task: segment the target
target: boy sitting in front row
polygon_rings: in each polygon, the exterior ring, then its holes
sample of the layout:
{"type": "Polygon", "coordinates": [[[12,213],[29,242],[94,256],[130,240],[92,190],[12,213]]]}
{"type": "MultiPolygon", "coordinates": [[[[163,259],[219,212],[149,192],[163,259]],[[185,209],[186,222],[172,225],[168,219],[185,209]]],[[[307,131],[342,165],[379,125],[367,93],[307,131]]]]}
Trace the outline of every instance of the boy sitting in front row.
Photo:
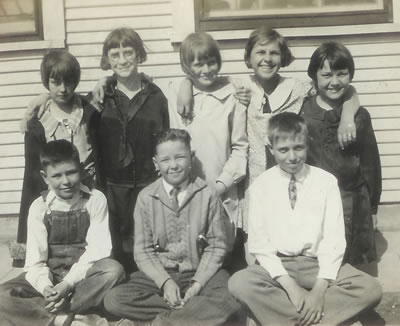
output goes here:
{"type": "Polygon", "coordinates": [[[108,211],[105,195],[94,189],[90,191],[87,187],[81,184],[81,166],[78,152],[75,146],[65,140],[55,140],[44,145],[40,157],[42,169],[41,174],[49,189],[33,202],[29,210],[27,248],[25,272],[16,278],[0,285],[0,324],[17,326],[68,325],[73,321],[75,314],[89,312],[101,307],[105,293],[124,279],[123,267],[117,262],[108,258],[111,252],[111,241],[108,222],[108,211]]]}
{"type": "Polygon", "coordinates": [[[135,233],[134,256],[140,271],[131,274],[129,282],[113,288],[106,296],[104,302],[105,308],[114,315],[132,320],[121,321],[119,325],[135,325],[146,322],[156,325],[170,326],[189,325],[218,325],[224,323],[240,309],[240,305],[228,291],[227,285],[229,274],[221,268],[227,249],[225,225],[226,221],[222,205],[215,192],[209,188],[203,180],[191,177],[192,156],[189,135],[185,130],[169,129],[160,133],[156,139],[154,163],[161,175],[159,179],[142,190],[139,194],[134,213],[135,233]]]}
{"type": "Polygon", "coordinates": [[[293,113],[282,113],[271,118],[268,128],[268,137],[271,149],[278,165],[266,171],[257,178],[250,190],[249,223],[249,251],[257,259],[256,264],[234,274],[229,282],[229,290],[247,307],[258,322],[263,325],[309,325],[317,323],[332,325],[347,321],[361,312],[378,304],[382,295],[381,287],[375,279],[347,264],[341,265],[346,246],[341,198],[336,178],[324,170],[305,164],[307,152],[307,128],[303,118],[293,113]]]}

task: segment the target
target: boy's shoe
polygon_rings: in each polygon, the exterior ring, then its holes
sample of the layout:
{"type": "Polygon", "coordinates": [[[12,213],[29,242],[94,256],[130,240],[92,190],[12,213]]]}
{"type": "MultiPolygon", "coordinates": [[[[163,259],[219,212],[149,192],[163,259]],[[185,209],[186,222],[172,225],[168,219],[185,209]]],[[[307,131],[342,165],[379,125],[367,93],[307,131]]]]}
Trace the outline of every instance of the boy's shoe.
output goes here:
{"type": "Polygon", "coordinates": [[[98,315],[94,314],[80,315],[77,314],[71,324],[71,326],[109,326],[107,319],[103,318],[98,315]]]}

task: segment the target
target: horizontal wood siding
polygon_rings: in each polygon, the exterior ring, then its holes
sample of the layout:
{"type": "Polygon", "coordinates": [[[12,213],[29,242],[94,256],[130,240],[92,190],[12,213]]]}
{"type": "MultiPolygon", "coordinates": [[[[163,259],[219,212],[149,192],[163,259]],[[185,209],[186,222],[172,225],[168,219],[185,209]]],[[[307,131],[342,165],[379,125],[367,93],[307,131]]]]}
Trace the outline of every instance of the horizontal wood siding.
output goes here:
{"type": "MultiPolygon", "coordinates": [[[[116,27],[127,26],[133,27],[142,37],[148,50],[148,59],[141,67],[141,71],[153,77],[155,82],[165,91],[170,80],[183,77],[179,62],[178,46],[171,44],[170,37],[172,30],[172,7],[171,0],[65,0],[66,30],[66,41],[69,49],[79,60],[82,70],[81,82],[77,90],[83,93],[90,91],[99,77],[110,73],[99,68],[103,41],[109,32],[116,27]]],[[[349,48],[355,58],[356,71],[353,83],[357,90],[362,104],[371,114],[380,150],[383,169],[383,188],[382,203],[400,202],[400,43],[398,34],[388,34],[384,35],[356,36],[345,36],[328,39],[341,41],[349,48]]],[[[45,91],[41,83],[39,68],[44,51],[19,51],[21,52],[0,53],[0,215],[18,214],[24,166],[23,149],[23,136],[19,130],[19,121],[23,116],[26,105],[35,95],[45,91]]],[[[305,37],[290,40],[296,60],[281,72],[285,75],[307,78],[306,73],[309,58],[316,46],[326,39],[305,37]]],[[[223,58],[222,73],[240,77],[250,73],[243,61],[243,51],[245,40],[219,42],[223,58]]]]}

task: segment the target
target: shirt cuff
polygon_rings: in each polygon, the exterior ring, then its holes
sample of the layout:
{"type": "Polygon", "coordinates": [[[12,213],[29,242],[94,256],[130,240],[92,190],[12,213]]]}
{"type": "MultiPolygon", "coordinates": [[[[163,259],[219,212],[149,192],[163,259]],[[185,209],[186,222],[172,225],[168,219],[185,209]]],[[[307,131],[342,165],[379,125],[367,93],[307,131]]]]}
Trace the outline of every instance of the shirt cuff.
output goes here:
{"type": "Polygon", "coordinates": [[[273,279],[274,279],[280,276],[287,275],[289,274],[283,266],[279,258],[280,257],[275,257],[280,261],[274,261],[272,262],[268,260],[270,259],[266,259],[263,257],[256,257],[261,267],[263,267],[270,275],[273,279]]]}
{"type": "Polygon", "coordinates": [[[218,177],[216,181],[218,182],[222,182],[228,190],[230,189],[235,182],[233,177],[228,173],[226,172],[222,172],[219,177],[218,177]]]}

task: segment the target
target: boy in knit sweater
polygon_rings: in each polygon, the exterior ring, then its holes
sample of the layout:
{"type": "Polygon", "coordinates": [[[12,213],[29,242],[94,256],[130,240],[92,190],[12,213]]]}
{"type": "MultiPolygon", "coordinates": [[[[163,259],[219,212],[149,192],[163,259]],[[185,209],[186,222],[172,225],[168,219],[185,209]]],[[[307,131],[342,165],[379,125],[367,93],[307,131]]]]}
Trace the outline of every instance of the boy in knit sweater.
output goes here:
{"type": "Polygon", "coordinates": [[[227,290],[228,273],[221,268],[227,249],[225,226],[227,217],[223,212],[222,204],[212,189],[202,180],[198,178],[193,179],[190,175],[192,160],[189,135],[185,130],[170,129],[160,133],[157,137],[154,160],[155,167],[162,174],[159,179],[141,191],[135,209],[135,239],[134,252],[135,260],[140,270],[132,274],[128,283],[122,284],[109,292],[104,301],[106,309],[115,316],[129,319],[134,321],[125,320],[122,325],[135,325],[139,322],[150,322],[155,325],[220,325],[233,316],[240,306],[227,290]]]}

